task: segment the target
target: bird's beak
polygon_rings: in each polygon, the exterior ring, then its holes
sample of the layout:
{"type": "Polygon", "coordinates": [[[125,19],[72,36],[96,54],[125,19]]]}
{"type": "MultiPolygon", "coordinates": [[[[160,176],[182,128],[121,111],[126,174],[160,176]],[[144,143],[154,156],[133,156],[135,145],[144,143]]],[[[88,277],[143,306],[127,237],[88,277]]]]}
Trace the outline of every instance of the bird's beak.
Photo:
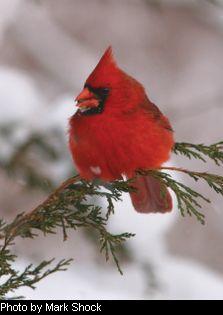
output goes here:
{"type": "Polygon", "coordinates": [[[77,105],[80,109],[84,109],[96,107],[99,105],[99,101],[96,97],[92,92],[90,92],[88,88],[84,88],[81,93],[77,96],[75,100],[77,103],[77,105]]]}

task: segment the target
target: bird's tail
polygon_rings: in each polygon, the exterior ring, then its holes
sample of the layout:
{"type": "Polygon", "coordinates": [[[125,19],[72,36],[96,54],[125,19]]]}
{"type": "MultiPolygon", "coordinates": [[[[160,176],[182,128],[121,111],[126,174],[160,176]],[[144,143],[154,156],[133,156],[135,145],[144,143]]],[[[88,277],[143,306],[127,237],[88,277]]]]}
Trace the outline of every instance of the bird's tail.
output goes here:
{"type": "Polygon", "coordinates": [[[130,193],[132,203],[136,211],[142,213],[158,213],[156,212],[163,213],[170,212],[172,209],[172,199],[170,194],[167,188],[160,180],[155,178],[151,176],[138,176],[134,182],[133,186],[137,189],[135,192],[130,193]]]}

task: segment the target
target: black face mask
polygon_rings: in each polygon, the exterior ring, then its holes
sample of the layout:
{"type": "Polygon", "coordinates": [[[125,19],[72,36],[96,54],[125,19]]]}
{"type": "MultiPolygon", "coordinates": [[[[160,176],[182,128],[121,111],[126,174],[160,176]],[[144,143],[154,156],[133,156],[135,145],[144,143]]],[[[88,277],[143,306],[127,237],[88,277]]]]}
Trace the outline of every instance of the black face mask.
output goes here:
{"type": "Polygon", "coordinates": [[[89,91],[93,93],[99,101],[99,105],[97,107],[93,107],[86,110],[82,112],[79,109],[78,113],[81,115],[83,115],[88,116],[102,113],[104,109],[105,103],[106,100],[109,94],[109,88],[94,88],[87,84],[85,84],[84,87],[89,89],[89,91]]]}

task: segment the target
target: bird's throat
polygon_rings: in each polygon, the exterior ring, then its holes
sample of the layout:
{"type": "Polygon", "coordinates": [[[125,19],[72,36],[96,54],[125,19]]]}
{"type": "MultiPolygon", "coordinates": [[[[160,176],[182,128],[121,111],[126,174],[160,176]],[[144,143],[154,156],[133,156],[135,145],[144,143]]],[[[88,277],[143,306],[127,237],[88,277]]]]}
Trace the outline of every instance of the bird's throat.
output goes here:
{"type": "Polygon", "coordinates": [[[79,115],[89,116],[93,115],[100,114],[104,111],[104,107],[105,103],[104,101],[100,101],[98,106],[96,107],[92,107],[86,108],[83,110],[79,109],[78,112],[79,115]]]}

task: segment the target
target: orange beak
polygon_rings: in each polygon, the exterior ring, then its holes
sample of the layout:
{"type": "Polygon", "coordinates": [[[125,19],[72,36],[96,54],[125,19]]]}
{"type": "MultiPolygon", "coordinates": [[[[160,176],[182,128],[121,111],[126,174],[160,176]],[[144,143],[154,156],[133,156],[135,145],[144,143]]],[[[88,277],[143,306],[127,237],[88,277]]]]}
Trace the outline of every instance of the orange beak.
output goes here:
{"type": "Polygon", "coordinates": [[[92,92],[90,92],[88,88],[84,88],[80,94],[76,97],[75,101],[77,101],[77,106],[83,109],[86,108],[90,108],[97,107],[99,105],[99,101],[96,97],[92,92]]]}

